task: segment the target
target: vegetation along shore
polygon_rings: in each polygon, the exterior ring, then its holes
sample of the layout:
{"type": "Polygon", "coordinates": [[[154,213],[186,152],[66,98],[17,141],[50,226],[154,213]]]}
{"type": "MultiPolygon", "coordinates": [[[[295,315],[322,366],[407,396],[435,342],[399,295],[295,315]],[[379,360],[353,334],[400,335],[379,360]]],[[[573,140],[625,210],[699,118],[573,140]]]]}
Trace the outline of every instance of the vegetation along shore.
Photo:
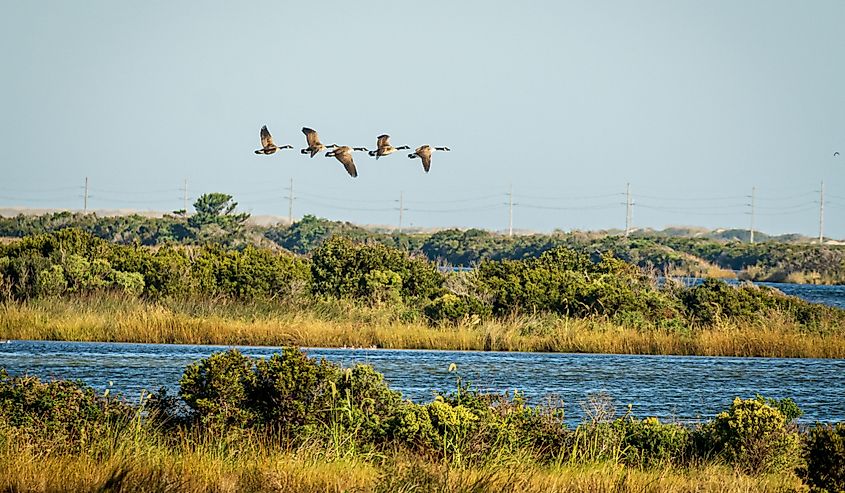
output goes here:
{"type": "Polygon", "coordinates": [[[74,228],[30,236],[0,245],[0,339],[43,339],[105,341],[410,348],[800,357],[845,357],[845,310],[809,303],[768,288],[747,285],[731,286],[713,279],[693,287],[659,282],[644,269],[608,254],[586,254],[562,245],[525,259],[484,260],[470,272],[444,272],[426,257],[377,242],[357,242],[340,235],[329,238],[304,255],[274,248],[215,244],[148,246],[113,243],[74,228]]]}
{"type": "Polygon", "coordinates": [[[818,424],[800,430],[793,422],[802,413],[791,399],[736,398],[726,410],[698,424],[684,424],[615,413],[600,400],[590,404],[589,419],[574,427],[565,424],[562,403],[527,404],[519,394],[483,394],[463,384],[457,370],[454,388],[421,405],[413,403],[388,387],[381,375],[365,364],[347,368],[310,358],[289,347],[267,359],[252,359],[234,350],[216,353],[185,368],[177,397],[162,390],[131,404],[116,395],[100,394],[80,383],[0,374],[0,460],[5,466],[0,481],[1,491],[213,491],[230,492],[291,491],[566,491],[721,492],[840,491],[845,485],[845,424],[818,424]]]}

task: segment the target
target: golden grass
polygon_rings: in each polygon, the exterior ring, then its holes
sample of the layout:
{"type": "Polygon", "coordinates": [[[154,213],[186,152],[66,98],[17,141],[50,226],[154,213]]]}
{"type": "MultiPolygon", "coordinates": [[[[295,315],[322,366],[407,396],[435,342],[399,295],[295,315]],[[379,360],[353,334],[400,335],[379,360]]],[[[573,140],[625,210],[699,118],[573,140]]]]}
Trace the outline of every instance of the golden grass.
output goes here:
{"type": "Polygon", "coordinates": [[[791,473],[754,477],[742,475],[725,466],[709,465],[687,469],[642,469],[611,463],[572,465],[553,467],[517,462],[511,464],[457,468],[400,452],[387,452],[383,455],[356,457],[334,460],[321,453],[318,447],[290,450],[248,442],[226,443],[222,440],[190,435],[167,446],[160,436],[145,430],[137,430],[111,440],[95,441],[79,453],[59,455],[41,453],[17,436],[0,434],[0,491],[31,492],[85,492],[89,491],[162,492],[417,492],[515,491],[524,492],[765,492],[802,491],[802,483],[791,473]]]}
{"type": "Polygon", "coordinates": [[[322,347],[373,347],[399,349],[530,351],[632,354],[845,358],[845,331],[840,327],[827,328],[819,333],[808,333],[774,312],[768,319],[752,323],[725,321],[714,327],[680,330],[651,328],[645,329],[620,325],[601,318],[581,319],[547,316],[526,316],[433,327],[422,321],[404,322],[390,311],[350,305],[300,308],[269,305],[226,304],[209,302],[204,304],[155,304],[129,298],[48,299],[0,304],[0,339],[239,345],[322,347]]]}

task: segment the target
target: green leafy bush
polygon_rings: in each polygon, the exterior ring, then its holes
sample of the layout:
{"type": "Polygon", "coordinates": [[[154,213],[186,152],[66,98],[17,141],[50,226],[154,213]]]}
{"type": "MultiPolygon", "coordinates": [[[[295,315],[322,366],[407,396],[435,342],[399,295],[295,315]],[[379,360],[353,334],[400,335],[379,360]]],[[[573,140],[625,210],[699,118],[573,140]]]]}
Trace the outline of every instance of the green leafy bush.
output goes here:
{"type": "Polygon", "coordinates": [[[275,354],[265,360],[258,360],[255,367],[254,385],[250,392],[247,406],[254,409],[261,419],[261,423],[285,430],[295,432],[306,426],[316,424],[331,406],[333,394],[340,372],[337,366],[324,360],[316,361],[295,348],[284,348],[281,354],[275,354]]]}
{"type": "Polygon", "coordinates": [[[424,308],[424,312],[427,318],[433,322],[446,321],[456,323],[466,318],[474,316],[481,318],[491,315],[492,311],[491,307],[475,297],[467,295],[459,295],[447,293],[434,299],[424,308]]]}
{"type": "Polygon", "coordinates": [[[690,431],[682,425],[676,424],[663,424],[655,417],[640,420],[627,418],[622,418],[615,423],[618,428],[623,435],[622,445],[625,451],[625,461],[631,464],[645,467],[664,466],[683,463],[687,461],[691,443],[690,431]]]}
{"type": "Polygon", "coordinates": [[[251,393],[255,386],[255,361],[236,350],[231,350],[214,354],[188,366],[181,377],[179,394],[202,422],[213,427],[237,426],[244,427],[252,426],[258,422],[254,406],[251,400],[251,393]]]}
{"type": "Polygon", "coordinates": [[[387,435],[387,425],[402,403],[400,394],[389,389],[382,376],[369,367],[360,365],[344,370],[334,363],[310,358],[296,348],[284,348],[282,352],[265,359],[252,359],[235,350],[215,354],[188,367],[180,381],[180,394],[201,422],[216,426],[222,425],[243,428],[260,427],[274,429],[293,437],[304,438],[314,433],[328,433],[330,427],[335,427],[365,443],[375,443],[387,435]]]}
{"type": "Polygon", "coordinates": [[[739,470],[754,474],[785,471],[796,468],[800,461],[800,439],[794,428],[790,426],[782,412],[768,404],[762,399],[744,399],[736,398],[729,409],[717,415],[714,421],[709,424],[712,442],[719,453],[739,470]]]}
{"type": "Polygon", "coordinates": [[[145,287],[143,274],[135,272],[125,272],[114,270],[112,270],[110,274],[110,280],[114,288],[118,291],[130,296],[138,296],[142,294],[145,287]]]}
{"type": "Polygon", "coordinates": [[[93,389],[78,382],[60,380],[45,382],[30,376],[10,377],[5,370],[0,369],[0,424],[26,436],[31,444],[41,446],[45,453],[68,453],[82,449],[107,433],[110,424],[129,421],[134,415],[134,410],[124,403],[96,394],[93,389]]]}
{"type": "Polygon", "coordinates": [[[479,268],[479,282],[493,300],[493,312],[502,315],[515,310],[532,311],[546,311],[574,316],[627,314],[637,313],[645,320],[656,320],[676,317],[679,312],[677,303],[670,294],[654,288],[638,268],[613,257],[603,256],[598,263],[591,262],[590,257],[567,248],[556,248],[542,254],[539,258],[517,261],[483,262],[479,268]]]}
{"type": "Polygon", "coordinates": [[[399,276],[401,283],[400,293],[404,301],[416,299],[429,299],[438,294],[443,283],[443,277],[431,262],[425,259],[409,257],[404,251],[379,244],[357,244],[347,239],[333,236],[313,252],[311,268],[313,279],[313,290],[315,294],[344,298],[371,299],[374,289],[382,290],[385,285],[392,286],[398,282],[395,276],[399,276]],[[373,274],[379,270],[382,274],[373,274]]]}
{"type": "Polygon", "coordinates": [[[45,269],[38,273],[37,280],[37,293],[42,296],[57,296],[65,292],[68,288],[68,283],[65,277],[63,268],[58,265],[51,265],[49,269],[45,269]]]}
{"type": "Polygon", "coordinates": [[[806,464],[805,477],[809,485],[821,491],[830,492],[838,492],[845,491],[845,423],[838,423],[834,425],[818,424],[809,429],[805,441],[805,454],[806,464]]]}

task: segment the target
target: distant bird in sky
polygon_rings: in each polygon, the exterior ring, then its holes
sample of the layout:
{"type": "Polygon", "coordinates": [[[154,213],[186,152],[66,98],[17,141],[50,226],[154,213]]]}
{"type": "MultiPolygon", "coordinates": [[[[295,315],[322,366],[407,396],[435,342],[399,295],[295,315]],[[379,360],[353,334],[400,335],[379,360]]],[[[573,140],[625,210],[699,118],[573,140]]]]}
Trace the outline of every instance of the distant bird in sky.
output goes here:
{"type": "Polygon", "coordinates": [[[448,147],[432,147],[428,145],[423,145],[416,149],[414,153],[408,154],[408,157],[412,159],[419,157],[422,161],[423,167],[426,173],[429,172],[431,163],[431,156],[433,150],[440,151],[451,151],[448,147]]]}
{"type": "Polygon", "coordinates": [[[368,151],[368,149],[361,147],[340,146],[325,154],[326,157],[334,157],[343,164],[346,170],[351,177],[357,177],[358,173],[353,160],[352,151],[368,151]]]}
{"type": "Polygon", "coordinates": [[[290,149],[294,148],[290,145],[278,146],[274,143],[271,135],[266,126],[267,125],[261,127],[260,134],[260,138],[262,149],[254,150],[255,154],[260,154],[269,155],[274,153],[278,150],[283,149],[290,149]]]}
{"type": "Polygon", "coordinates": [[[836,157],[840,155],[841,154],[837,151],[838,152],[834,152],[833,156],[836,157]]]}
{"type": "Polygon", "coordinates": [[[301,131],[305,134],[308,147],[301,150],[301,154],[310,154],[312,158],[319,152],[325,149],[334,148],[338,147],[335,143],[328,146],[322,144],[316,131],[307,127],[303,127],[301,131]]]}
{"type": "Polygon", "coordinates": [[[388,155],[398,150],[406,150],[411,148],[408,146],[393,147],[389,142],[390,135],[385,134],[381,134],[377,139],[377,149],[373,151],[369,151],[369,156],[375,156],[377,159],[382,156],[388,155]]]}

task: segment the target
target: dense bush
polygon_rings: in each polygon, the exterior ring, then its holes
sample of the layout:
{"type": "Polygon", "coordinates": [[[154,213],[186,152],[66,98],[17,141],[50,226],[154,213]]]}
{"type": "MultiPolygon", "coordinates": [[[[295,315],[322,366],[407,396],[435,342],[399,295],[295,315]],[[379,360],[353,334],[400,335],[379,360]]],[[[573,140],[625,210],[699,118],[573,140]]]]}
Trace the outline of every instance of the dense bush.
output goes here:
{"type": "Polygon", "coordinates": [[[753,474],[784,471],[796,468],[800,462],[800,439],[793,425],[787,421],[783,413],[770,405],[763,399],[744,399],[736,398],[729,409],[718,414],[707,430],[711,433],[711,439],[716,451],[739,470],[753,474]]]}
{"type": "Polygon", "coordinates": [[[621,418],[614,423],[618,431],[623,435],[622,444],[626,463],[646,467],[671,465],[685,463],[689,458],[691,453],[691,432],[683,426],[678,424],[664,424],[654,417],[641,420],[626,418],[621,418]]]}
{"type": "Polygon", "coordinates": [[[669,293],[654,288],[641,271],[635,267],[612,257],[604,256],[596,263],[588,256],[563,247],[545,252],[538,258],[518,261],[484,262],[479,267],[479,282],[492,298],[494,313],[501,315],[515,310],[532,311],[548,311],[573,316],[630,314],[634,313],[647,320],[673,318],[679,315],[678,304],[669,293]]]}
{"type": "Polygon", "coordinates": [[[59,380],[42,383],[38,378],[29,376],[10,377],[5,370],[0,369],[0,428],[22,434],[34,445],[62,448],[52,451],[67,453],[78,450],[109,432],[109,425],[130,420],[134,415],[133,409],[124,403],[96,394],[93,389],[77,382],[59,380]]]}
{"type": "Polygon", "coordinates": [[[164,297],[221,296],[244,300],[263,299],[286,299],[295,294],[307,293],[310,287],[310,267],[307,260],[288,253],[250,247],[238,250],[212,246],[187,248],[166,246],[153,250],[140,247],[111,244],[75,229],[65,229],[53,234],[29,237],[12,244],[0,247],[0,285],[7,286],[5,293],[0,289],[0,295],[17,299],[66,294],[85,294],[108,290],[120,292],[130,296],[164,297]]]}
{"type": "Polygon", "coordinates": [[[255,361],[236,350],[220,353],[216,353],[187,367],[180,381],[179,395],[194,412],[200,421],[211,426],[233,426],[248,427],[258,423],[255,407],[252,403],[252,394],[255,387],[255,361]]]}
{"type": "Polygon", "coordinates": [[[809,430],[805,439],[806,479],[809,484],[820,491],[833,492],[845,491],[845,423],[838,423],[834,425],[817,424],[809,430]]]}
{"type": "Polygon", "coordinates": [[[319,426],[331,422],[365,442],[373,443],[387,435],[387,424],[402,402],[399,394],[389,389],[380,374],[373,371],[371,367],[359,365],[346,370],[324,360],[314,360],[295,348],[285,348],[281,354],[275,354],[267,359],[252,359],[235,350],[215,354],[191,365],[186,369],[180,382],[180,394],[199,421],[207,425],[221,427],[232,426],[244,428],[271,428],[293,437],[304,438],[319,431],[319,426]]]}
{"type": "Polygon", "coordinates": [[[678,291],[678,297],[683,305],[686,315],[690,320],[704,324],[712,324],[724,319],[737,319],[751,321],[761,319],[774,312],[779,312],[808,327],[816,328],[825,320],[838,320],[845,321],[845,312],[826,306],[813,304],[795,297],[787,296],[774,288],[744,284],[740,286],[732,286],[716,279],[708,279],[699,285],[678,291]]]}
{"type": "Polygon", "coordinates": [[[311,264],[314,294],[348,298],[371,300],[381,300],[393,290],[397,288],[402,299],[408,301],[418,299],[427,300],[438,294],[443,283],[443,277],[432,263],[423,258],[415,258],[398,249],[378,244],[358,244],[341,237],[333,237],[324,243],[312,253],[311,264]]]}
{"type": "Polygon", "coordinates": [[[447,293],[434,299],[424,308],[424,312],[427,318],[433,322],[446,321],[456,323],[464,319],[474,316],[480,318],[488,316],[492,313],[492,308],[487,304],[475,297],[467,295],[459,295],[447,293]]]}

